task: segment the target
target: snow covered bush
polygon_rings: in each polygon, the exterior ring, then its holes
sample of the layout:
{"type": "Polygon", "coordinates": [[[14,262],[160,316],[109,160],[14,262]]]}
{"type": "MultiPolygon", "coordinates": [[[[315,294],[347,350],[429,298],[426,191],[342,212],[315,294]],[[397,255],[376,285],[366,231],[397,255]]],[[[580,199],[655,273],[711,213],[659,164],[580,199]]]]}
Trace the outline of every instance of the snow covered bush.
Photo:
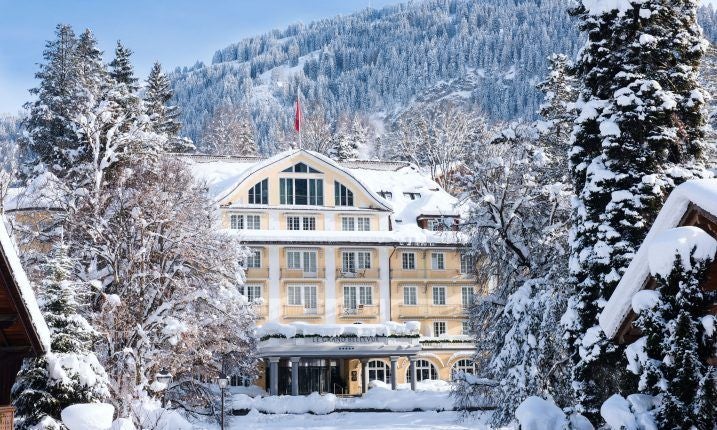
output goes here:
{"type": "Polygon", "coordinates": [[[692,428],[711,430],[717,418],[715,411],[717,404],[717,382],[714,368],[706,362],[717,350],[717,338],[714,331],[714,317],[704,315],[705,310],[716,300],[717,294],[703,291],[700,285],[705,278],[717,251],[717,241],[697,227],[680,227],[665,231],[653,240],[648,253],[650,270],[655,280],[655,291],[642,291],[633,297],[633,310],[639,315],[634,325],[641,330],[642,337],[628,347],[626,352],[630,371],[639,376],[639,391],[644,394],[654,396],[656,405],[652,412],[658,428],[692,428]]]}

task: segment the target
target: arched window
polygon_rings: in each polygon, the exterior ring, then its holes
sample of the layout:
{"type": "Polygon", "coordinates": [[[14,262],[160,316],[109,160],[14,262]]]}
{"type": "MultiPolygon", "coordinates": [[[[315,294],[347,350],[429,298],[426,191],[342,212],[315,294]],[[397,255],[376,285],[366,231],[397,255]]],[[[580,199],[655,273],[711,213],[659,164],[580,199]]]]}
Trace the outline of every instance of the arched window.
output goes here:
{"type": "Polygon", "coordinates": [[[334,184],[335,194],[335,206],[353,206],[354,204],[353,193],[345,186],[341,184],[336,180],[334,184]]]}
{"type": "Polygon", "coordinates": [[[475,365],[473,361],[469,359],[460,359],[453,365],[452,370],[452,377],[455,377],[456,373],[461,372],[471,374],[475,374],[475,365]]]}
{"type": "Polygon", "coordinates": [[[377,380],[386,383],[390,383],[390,367],[384,362],[380,360],[370,360],[367,364],[368,376],[368,380],[371,381],[377,380]]]}
{"type": "Polygon", "coordinates": [[[249,190],[248,199],[249,204],[268,204],[268,179],[264,179],[255,185],[249,190]]]}
{"type": "Polygon", "coordinates": [[[300,162],[296,164],[292,166],[291,166],[281,172],[290,173],[321,173],[321,172],[311,167],[302,162],[300,162]]]}
{"type": "MultiPolygon", "coordinates": [[[[417,381],[428,380],[438,380],[438,373],[436,368],[430,361],[423,359],[415,361],[417,381]]],[[[410,366],[408,366],[407,371],[406,380],[409,384],[412,380],[412,376],[410,366]]]]}

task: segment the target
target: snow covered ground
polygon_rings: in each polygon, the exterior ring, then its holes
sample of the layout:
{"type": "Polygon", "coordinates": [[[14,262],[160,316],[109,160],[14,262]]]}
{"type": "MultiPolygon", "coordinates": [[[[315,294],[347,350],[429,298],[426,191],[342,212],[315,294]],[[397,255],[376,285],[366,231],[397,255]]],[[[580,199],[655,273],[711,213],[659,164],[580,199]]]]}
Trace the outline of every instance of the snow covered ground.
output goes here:
{"type": "Polygon", "coordinates": [[[432,412],[370,413],[334,413],[327,415],[313,415],[309,414],[293,415],[266,415],[253,411],[245,416],[237,416],[229,417],[227,424],[228,429],[272,430],[276,429],[313,430],[372,430],[395,429],[407,430],[434,429],[439,430],[490,429],[485,423],[487,417],[483,414],[476,414],[463,420],[458,412],[432,412]]]}

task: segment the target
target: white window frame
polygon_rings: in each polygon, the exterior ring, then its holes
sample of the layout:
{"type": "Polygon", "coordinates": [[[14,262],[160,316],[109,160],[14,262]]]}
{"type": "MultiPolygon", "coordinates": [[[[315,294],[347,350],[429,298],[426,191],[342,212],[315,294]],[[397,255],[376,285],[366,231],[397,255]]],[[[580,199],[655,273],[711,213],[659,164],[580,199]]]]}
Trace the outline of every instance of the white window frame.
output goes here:
{"type": "Polygon", "coordinates": [[[255,302],[262,297],[262,288],[261,284],[246,284],[241,287],[242,294],[246,297],[249,302],[255,302]]]}
{"type": "Polygon", "coordinates": [[[434,270],[445,270],[445,253],[441,252],[432,252],[431,255],[431,269],[434,270]]]}
{"type": "MultiPolygon", "coordinates": [[[[439,378],[438,370],[435,365],[428,360],[424,359],[419,359],[415,361],[417,381],[427,380],[438,380],[439,378]],[[424,371],[428,377],[424,377],[424,371]]],[[[407,366],[406,373],[406,382],[410,382],[412,377],[411,372],[410,366],[407,366]]]]}
{"type": "Polygon", "coordinates": [[[371,231],[371,218],[363,216],[341,216],[341,227],[342,231],[371,231]]]}
{"type": "Polygon", "coordinates": [[[291,270],[301,270],[305,273],[310,274],[316,274],[318,270],[318,251],[314,250],[309,250],[287,249],[286,252],[287,268],[291,270]],[[307,268],[307,263],[311,263],[307,268]],[[307,256],[312,254],[312,257],[307,256]]]}
{"type": "Polygon", "coordinates": [[[261,227],[261,216],[253,214],[230,214],[230,229],[235,230],[259,230],[261,227]]]}
{"type": "Polygon", "coordinates": [[[289,284],[287,287],[287,304],[290,306],[303,306],[305,309],[315,311],[318,309],[318,289],[317,285],[309,284],[289,284]]]}
{"type": "Polygon", "coordinates": [[[432,301],[433,305],[441,306],[446,305],[446,286],[432,286],[432,301]]]}
{"type": "Polygon", "coordinates": [[[355,231],[356,226],[356,222],[354,217],[350,217],[342,216],[341,219],[341,225],[342,231],[355,231]]]}
{"type": "Polygon", "coordinates": [[[433,337],[442,337],[446,335],[447,333],[447,328],[446,321],[434,321],[432,325],[433,329],[433,337]]]}
{"type": "Polygon", "coordinates": [[[474,300],[475,292],[474,288],[471,286],[461,286],[461,302],[464,310],[469,309],[472,304],[474,300]]]}
{"type": "Polygon", "coordinates": [[[345,284],[343,289],[344,293],[344,308],[354,310],[361,306],[373,306],[373,286],[369,285],[351,284],[345,284]]]}
{"type": "Polygon", "coordinates": [[[249,214],[244,217],[246,217],[245,222],[245,228],[248,230],[260,230],[261,228],[261,216],[257,214],[249,214]]]}
{"type": "Polygon", "coordinates": [[[312,215],[287,215],[286,220],[287,230],[292,230],[315,231],[316,229],[316,216],[312,215]],[[312,228],[306,228],[308,227],[314,227],[312,228]]]}
{"type": "Polygon", "coordinates": [[[341,269],[342,273],[356,273],[362,270],[371,269],[372,259],[371,251],[367,250],[353,250],[349,251],[341,251],[341,269]],[[348,266],[349,260],[353,264],[353,268],[348,266]],[[350,258],[346,258],[350,255],[350,258]]]}
{"type": "Polygon", "coordinates": [[[418,303],[417,286],[403,286],[403,304],[407,306],[416,306],[418,303]]]}
{"type": "Polygon", "coordinates": [[[416,270],[416,252],[406,251],[402,253],[402,269],[405,270],[416,270]],[[409,263],[411,264],[406,264],[409,263]]]}
{"type": "Polygon", "coordinates": [[[241,214],[230,214],[230,229],[235,230],[240,230],[244,229],[244,216],[241,214]]]}
{"type": "Polygon", "coordinates": [[[371,221],[370,217],[357,217],[356,221],[356,225],[357,231],[370,231],[371,229],[371,221]]]}
{"type": "Polygon", "coordinates": [[[471,335],[470,322],[466,320],[462,321],[462,335],[471,335]]]}
{"type": "Polygon", "coordinates": [[[464,358],[456,361],[453,365],[451,371],[453,378],[459,372],[470,374],[476,374],[475,366],[475,362],[468,358],[464,358]]]}
{"type": "Polygon", "coordinates": [[[249,255],[245,258],[245,268],[248,269],[257,268],[261,268],[262,260],[262,251],[258,249],[250,249],[249,255]]]}
{"type": "Polygon", "coordinates": [[[383,361],[378,359],[373,359],[368,361],[367,366],[368,377],[369,381],[377,380],[385,383],[389,383],[391,379],[391,370],[390,366],[383,361]],[[378,378],[379,372],[383,372],[384,379],[378,378]]]}
{"type": "Polygon", "coordinates": [[[461,274],[473,274],[475,269],[475,261],[473,256],[466,254],[461,254],[461,265],[460,270],[461,274]]]}

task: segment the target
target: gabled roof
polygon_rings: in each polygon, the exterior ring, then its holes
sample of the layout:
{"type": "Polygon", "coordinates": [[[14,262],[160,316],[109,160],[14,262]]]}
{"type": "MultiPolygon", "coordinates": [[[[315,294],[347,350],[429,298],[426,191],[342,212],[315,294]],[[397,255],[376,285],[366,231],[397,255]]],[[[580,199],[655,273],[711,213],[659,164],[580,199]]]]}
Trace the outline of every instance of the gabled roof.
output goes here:
{"type": "Polygon", "coordinates": [[[717,179],[700,179],[687,181],[674,189],[663,206],[646,237],[621,279],[619,283],[599,317],[599,324],[609,339],[615,337],[623,323],[630,313],[633,295],[643,289],[650,276],[648,252],[659,235],[669,229],[679,226],[690,206],[694,206],[717,217],[717,179]]]}
{"type": "Polygon", "coordinates": [[[30,347],[35,355],[39,355],[50,350],[50,337],[48,328],[39,308],[36,298],[25,272],[20,263],[14,244],[7,231],[4,221],[0,215],[0,315],[4,321],[0,321],[0,329],[4,331],[0,342],[0,351],[4,346],[12,348],[30,347]],[[2,345],[3,340],[9,345],[2,345]]]}

